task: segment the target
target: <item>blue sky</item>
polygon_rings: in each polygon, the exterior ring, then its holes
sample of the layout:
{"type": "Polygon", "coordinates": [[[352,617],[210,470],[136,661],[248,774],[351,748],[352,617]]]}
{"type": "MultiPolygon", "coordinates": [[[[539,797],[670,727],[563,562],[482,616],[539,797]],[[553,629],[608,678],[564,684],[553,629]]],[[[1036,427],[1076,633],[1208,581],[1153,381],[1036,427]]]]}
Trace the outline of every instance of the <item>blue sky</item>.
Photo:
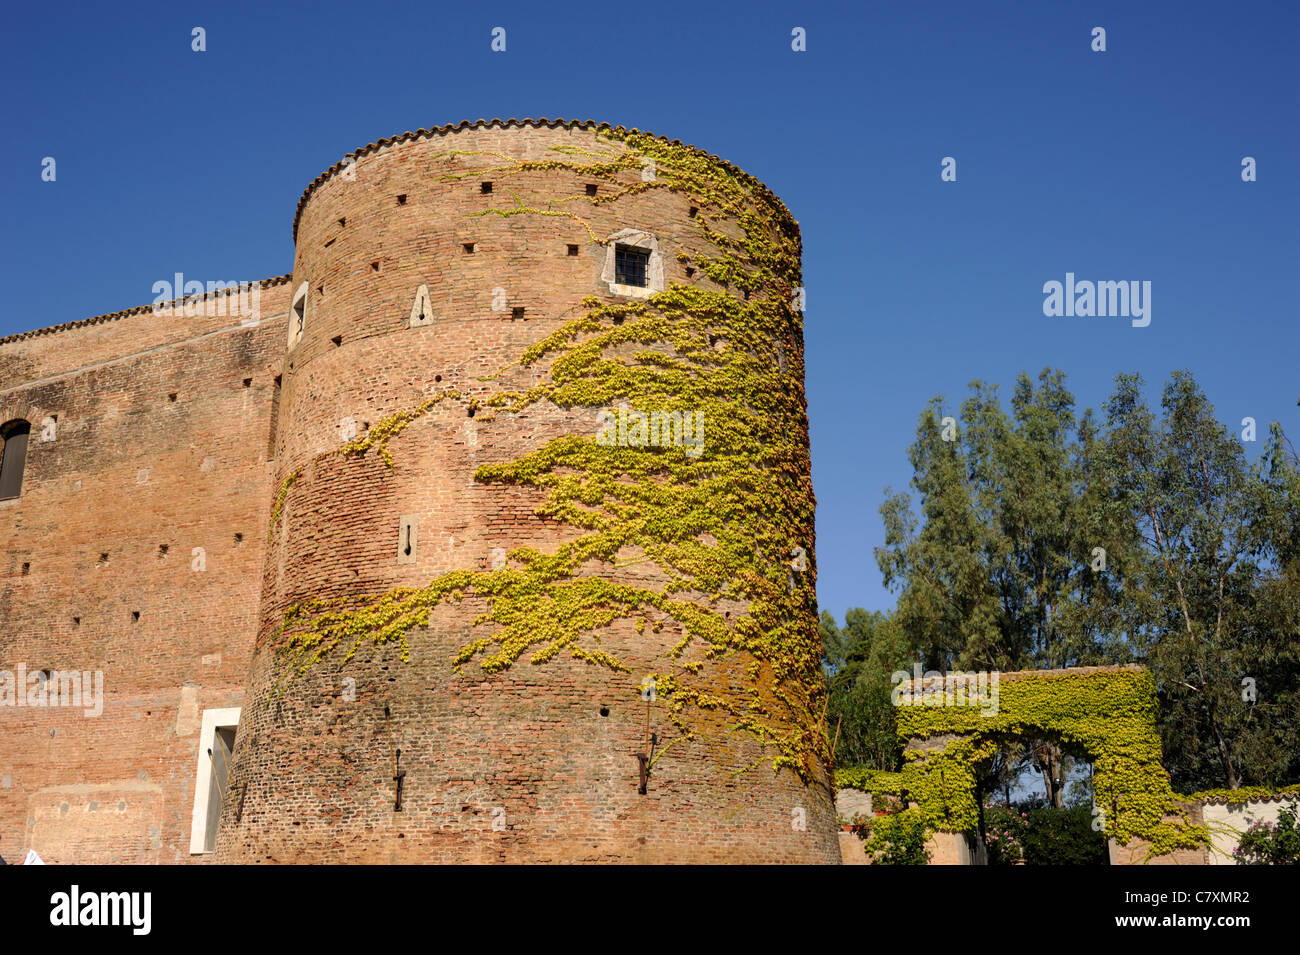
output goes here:
{"type": "Polygon", "coordinates": [[[871,552],[883,540],[878,510],[885,486],[907,486],[906,450],[926,399],[940,393],[957,405],[976,377],[1009,388],[1018,372],[1062,367],[1082,406],[1099,406],[1119,371],[1143,372],[1154,394],[1173,369],[1190,368],[1227,422],[1279,420],[1300,438],[1300,316],[1300,63],[1295,54],[1300,6],[1247,3],[658,3],[437,5],[420,3],[21,5],[7,10],[0,60],[3,100],[0,187],[7,227],[0,232],[0,336],[152,302],[152,284],[175,273],[243,281],[292,269],[291,221],[299,194],[318,173],[358,146],[409,129],[483,117],[565,117],[634,126],[697,145],[754,173],[783,198],[801,224],[805,252],[807,379],[818,509],[819,599],[826,610],[891,607],[871,552]],[[1134,329],[1126,319],[1044,317],[1042,283],[1077,278],[1152,282],[1151,325],[1134,329]],[[490,52],[492,27],[507,28],[507,52],[490,52]],[[1257,159],[1258,182],[1241,182],[1242,157],[1257,159]],[[942,157],[956,157],[957,182],[940,181],[942,157]],[[191,51],[192,27],[207,30],[207,52],[191,51]],[[807,29],[807,52],[791,51],[793,27],[807,29]],[[1107,52],[1090,50],[1093,27],[1106,28],[1107,52]],[[44,156],[57,159],[57,181],[40,180],[44,156]]]}

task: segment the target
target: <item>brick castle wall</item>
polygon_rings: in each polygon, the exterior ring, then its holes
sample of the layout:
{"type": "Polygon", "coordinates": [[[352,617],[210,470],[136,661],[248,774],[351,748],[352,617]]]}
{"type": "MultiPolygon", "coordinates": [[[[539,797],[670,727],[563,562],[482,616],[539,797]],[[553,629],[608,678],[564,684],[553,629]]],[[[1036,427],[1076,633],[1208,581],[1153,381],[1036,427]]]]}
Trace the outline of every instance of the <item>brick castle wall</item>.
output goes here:
{"type": "MultiPolygon", "coordinates": [[[[200,712],[215,707],[243,707],[216,858],[223,862],[554,861],[839,861],[834,814],[825,781],[806,787],[789,770],[741,772],[761,755],[743,736],[677,746],[657,762],[646,796],[636,790],[648,715],[637,686],[677,638],[616,624],[602,634],[603,647],[631,664],[627,675],[561,656],[487,675],[473,662],[453,673],[451,659],[474,635],[475,601],[443,606],[409,637],[409,662],[390,647],[320,664],[274,696],[275,636],[285,610],[299,601],[422,586],[446,570],[485,568],[495,550],[529,544],[547,552],[576,531],[533,514],[542,497],[534,489],[476,483],[472,475],[482,464],[512,460],[562,434],[594,433],[593,410],[537,405],[518,415],[469,416],[469,398],[534,384],[545,369],[506,370],[526,348],[577,315],[586,295],[612,300],[600,278],[606,249],[573,217],[473,214],[583,194],[589,181],[563,168],[440,181],[439,176],[496,165],[489,155],[554,159],[553,146],[619,149],[586,129],[487,126],[439,133],[362,152],[350,172],[320,179],[300,211],[293,278],[263,291],[264,325],[249,331],[194,324],[181,333],[144,314],[0,345],[0,372],[31,384],[0,394],[8,418],[60,408],[58,441],[52,450],[33,437],[23,498],[0,508],[0,540],[5,548],[3,659],[57,667],[103,668],[110,698],[100,719],[29,710],[1,713],[0,770],[14,779],[0,794],[0,853],[32,844],[51,861],[187,861],[200,712]],[[390,445],[396,464],[334,455],[350,418],[358,431],[452,388],[463,393],[416,420],[390,445]],[[286,352],[290,299],[307,283],[303,339],[286,352]],[[388,730],[405,772],[403,813],[394,813],[388,730]],[[414,559],[398,563],[399,519],[418,517],[414,559]],[[433,322],[407,327],[418,286],[430,289],[433,322]],[[207,546],[206,574],[188,572],[190,548],[207,546]],[[272,503],[296,472],[268,538],[272,503]],[[39,391],[51,374],[64,376],[57,396],[39,391]],[[492,310],[497,288],[506,292],[505,311],[492,310]],[[273,380],[282,380],[273,423],[273,380]],[[76,633],[66,622],[84,606],[76,633]]],[[[580,212],[598,238],[634,227],[657,236],[667,281],[713,284],[675,260],[678,249],[703,249],[686,194],[650,189],[580,212]]],[[[652,566],[591,571],[637,582],[665,583],[652,566]]],[[[661,708],[650,708],[649,731],[666,740],[673,731],[661,708]]]]}
{"type": "Polygon", "coordinates": [[[22,417],[32,422],[22,496],[0,503],[0,674],[36,670],[103,672],[102,714],[87,717],[83,708],[0,706],[0,854],[16,862],[32,847],[49,863],[170,863],[188,861],[200,710],[240,704],[251,659],[271,480],[267,451],[274,380],[283,347],[287,290],[275,285],[262,289],[262,324],[247,328],[231,316],[161,317],[148,312],[0,343],[0,422],[22,417]],[[41,421],[56,417],[54,441],[41,441],[41,421]],[[204,570],[191,570],[195,547],[204,549],[204,570]]]}

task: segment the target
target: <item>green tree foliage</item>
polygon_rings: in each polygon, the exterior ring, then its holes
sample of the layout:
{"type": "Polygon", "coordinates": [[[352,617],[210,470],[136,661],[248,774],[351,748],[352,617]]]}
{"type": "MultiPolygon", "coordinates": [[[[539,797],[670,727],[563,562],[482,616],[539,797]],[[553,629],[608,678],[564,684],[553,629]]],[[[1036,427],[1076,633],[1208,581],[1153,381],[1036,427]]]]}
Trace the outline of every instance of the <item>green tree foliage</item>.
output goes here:
{"type": "MultiPolygon", "coordinates": [[[[1038,669],[1137,661],[1151,668],[1159,687],[1166,763],[1179,790],[1281,784],[1300,773],[1300,477],[1280,427],[1274,425],[1256,464],[1248,464],[1238,436],[1221,424],[1189,373],[1174,374],[1164,391],[1159,420],[1144,404],[1140,377],[1121,374],[1098,422],[1090,411],[1078,416],[1061,372],[1048,369],[1034,379],[1021,375],[1004,410],[995,387],[974,381],[957,423],[937,397],[922,412],[910,454],[918,510],[908,494],[889,494],[881,509],[887,541],[875,554],[887,585],[900,593],[891,621],[902,630],[925,669],[1038,669]],[[1257,698],[1250,700],[1241,681],[1250,678],[1257,698]]],[[[1068,759],[1051,740],[1027,740],[1020,758],[1041,771],[1051,805],[1062,807],[1068,759]]]]}
{"type": "MultiPolygon", "coordinates": [[[[901,587],[897,618],[918,641],[926,669],[1010,670],[1067,667],[1119,660],[1119,642],[1111,636],[1117,620],[1117,575],[1097,571],[1092,545],[1109,521],[1093,476],[1098,445],[1091,416],[1076,420],[1073,395],[1065,388],[1063,373],[1048,370],[1035,382],[1022,374],[1012,394],[1010,413],[1003,409],[996,388],[977,381],[961,410],[963,428],[944,415],[941,399],[934,399],[922,414],[911,456],[921,511],[919,528],[907,494],[892,495],[883,506],[887,545],[876,552],[887,586],[901,587]]],[[[1061,806],[1068,762],[1054,741],[1030,739],[1016,762],[1037,768],[1054,805],[1061,806]]]]}
{"type": "Polygon", "coordinates": [[[912,655],[901,629],[893,619],[881,613],[854,608],[846,612],[845,625],[841,630],[829,612],[821,612],[820,626],[826,653],[824,664],[829,676],[828,724],[834,740],[836,764],[896,771],[902,754],[895,735],[895,714],[891,702],[891,673],[909,665],[912,655]]]}
{"type": "Polygon", "coordinates": [[[890,495],[882,507],[887,543],[875,553],[887,586],[900,588],[898,619],[919,643],[926,668],[1007,670],[1096,664],[1118,659],[1121,640],[1113,638],[1119,575],[1107,561],[1108,574],[1094,571],[1092,547],[1108,528],[1108,515],[1094,479],[1097,440],[1090,414],[1076,421],[1073,396],[1064,388],[1062,372],[1044,370],[1036,384],[1022,374],[1013,392],[1010,415],[1001,407],[996,388],[977,381],[962,408],[963,428],[945,417],[941,399],[934,398],[922,414],[911,453],[914,488],[920,498],[920,521],[913,514],[909,494],[890,495]]]}
{"type": "Polygon", "coordinates": [[[1132,519],[1142,543],[1142,584],[1130,593],[1131,617],[1138,622],[1133,654],[1152,669],[1159,687],[1165,764],[1184,791],[1215,786],[1276,785],[1293,780],[1300,766],[1297,756],[1297,687],[1300,674],[1300,613],[1297,606],[1300,494],[1296,468],[1287,461],[1281,429],[1274,425],[1258,462],[1248,466],[1239,437],[1215,419],[1214,410],[1188,373],[1175,373],[1164,390],[1159,422],[1143,403],[1138,376],[1121,376],[1106,408],[1108,432],[1102,467],[1116,509],[1132,519]]]}

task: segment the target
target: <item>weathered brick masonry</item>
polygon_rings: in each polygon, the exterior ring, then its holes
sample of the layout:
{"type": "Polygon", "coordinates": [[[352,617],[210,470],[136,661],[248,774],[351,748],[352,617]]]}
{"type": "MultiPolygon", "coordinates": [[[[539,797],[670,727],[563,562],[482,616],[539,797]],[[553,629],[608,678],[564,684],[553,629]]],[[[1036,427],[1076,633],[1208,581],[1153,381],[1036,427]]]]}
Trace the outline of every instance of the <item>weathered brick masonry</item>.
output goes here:
{"type": "Polygon", "coordinates": [[[29,846],[51,862],[187,862],[200,710],[239,704],[251,659],[272,477],[267,451],[273,395],[283,349],[287,289],[283,281],[262,289],[263,322],[252,328],[229,316],[161,318],[148,309],[7,339],[0,344],[0,422],[20,418],[33,422],[21,498],[0,502],[0,670],[103,671],[105,702],[97,718],[67,707],[0,707],[0,853],[17,862],[29,846]],[[40,441],[40,421],[57,417],[54,441],[40,441]],[[203,548],[204,570],[192,570],[195,548],[203,548]]]}
{"type": "MultiPolygon", "coordinates": [[[[285,610],[306,598],[350,597],[424,585],[446,570],[484,568],[498,547],[549,550],[576,531],[533,513],[543,498],[536,490],[474,481],[480,465],[514,459],[558,436],[593,432],[592,411],[538,404],[519,414],[471,417],[472,399],[535,384],[545,367],[511,368],[524,350],[580,313],[584,297],[618,300],[601,279],[607,237],[630,227],[656,236],[666,282],[717,287],[675,257],[702,247],[690,195],[651,189],[565,215],[480,215],[485,209],[541,208],[558,198],[612,187],[561,168],[517,172],[486,193],[492,173],[444,180],[509,159],[550,160],[554,146],[617,150],[592,124],[491,122],[410,134],[364,148],[312,184],[299,206],[293,274],[263,287],[261,325],[243,329],[231,318],[160,319],[146,311],[0,341],[0,422],[59,414],[56,442],[31,441],[22,498],[0,503],[0,668],[103,669],[107,691],[103,716],[31,707],[0,710],[0,853],[33,846],[52,862],[714,861],[838,862],[839,854],[828,782],[753,765],[763,754],[746,736],[682,744],[657,762],[646,795],[639,794],[637,759],[647,731],[672,735],[664,714],[640,701],[637,683],[677,638],[616,622],[602,640],[633,672],[617,673],[565,655],[487,675],[473,663],[454,673],[451,658],[483,629],[472,624],[484,605],[473,598],[439,607],[409,638],[409,662],[392,645],[319,664],[275,695],[276,641],[285,610]],[[189,855],[200,712],[243,707],[215,857],[189,855]],[[335,454],[352,419],[358,432],[449,389],[462,394],[413,421],[392,444],[396,464],[335,454]],[[389,731],[405,772],[402,813],[394,812],[389,731]],[[430,291],[432,321],[411,328],[410,309],[420,285],[430,291]],[[417,518],[411,556],[399,554],[399,521],[417,518]],[[206,548],[206,571],[190,570],[192,547],[206,548]],[[305,284],[301,341],[292,303],[305,284]]],[[[666,580],[653,566],[592,569],[643,585],[666,580]]]]}

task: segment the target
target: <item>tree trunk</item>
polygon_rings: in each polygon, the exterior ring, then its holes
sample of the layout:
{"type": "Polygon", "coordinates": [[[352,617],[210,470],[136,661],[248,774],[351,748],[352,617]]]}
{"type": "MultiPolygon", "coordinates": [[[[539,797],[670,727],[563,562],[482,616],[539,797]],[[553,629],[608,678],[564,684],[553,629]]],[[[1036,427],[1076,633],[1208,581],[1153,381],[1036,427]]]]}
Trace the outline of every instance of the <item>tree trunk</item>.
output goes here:
{"type": "Polygon", "coordinates": [[[1240,788],[1240,782],[1237,777],[1222,733],[1215,715],[1215,709],[1212,701],[1209,706],[1210,723],[1215,736],[1218,752],[1225,774],[1229,789],[1235,790],[1240,788]]]}
{"type": "Polygon", "coordinates": [[[1044,782],[1048,804],[1054,808],[1063,809],[1064,774],[1063,769],[1064,759],[1059,747],[1052,743],[1042,742],[1035,745],[1035,753],[1044,782]]]}

